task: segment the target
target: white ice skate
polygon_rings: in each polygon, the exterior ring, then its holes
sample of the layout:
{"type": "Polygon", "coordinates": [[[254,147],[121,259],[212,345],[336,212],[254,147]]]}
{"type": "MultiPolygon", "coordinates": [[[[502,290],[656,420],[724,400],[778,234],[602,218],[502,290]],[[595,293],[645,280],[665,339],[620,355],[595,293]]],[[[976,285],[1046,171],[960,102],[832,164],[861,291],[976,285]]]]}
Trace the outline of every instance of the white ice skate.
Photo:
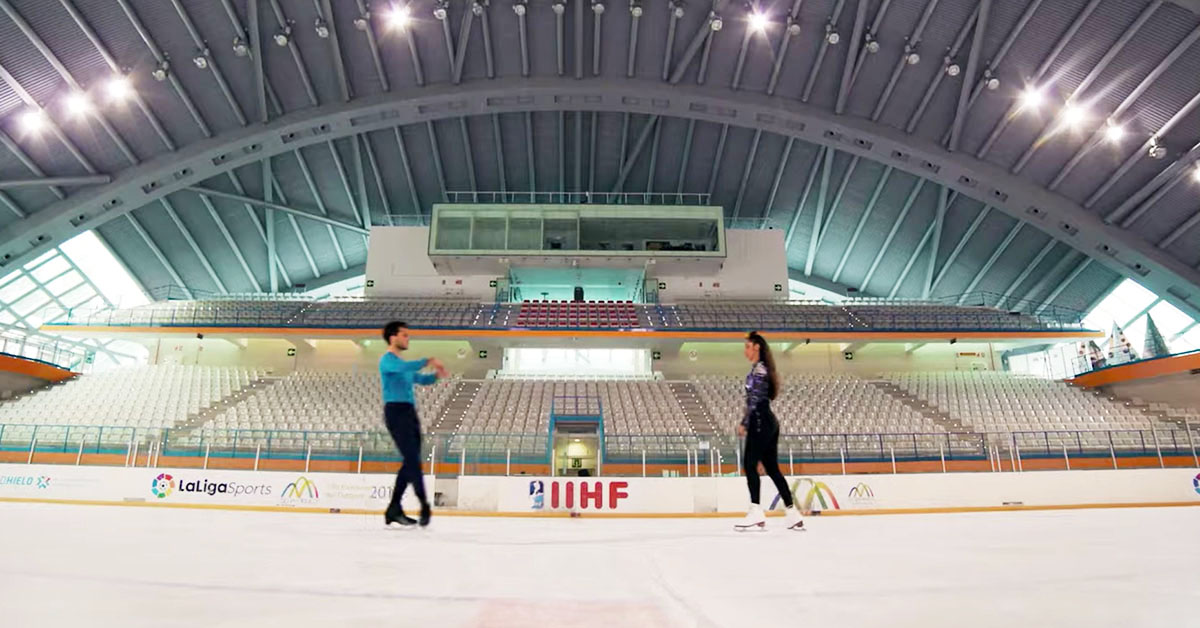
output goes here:
{"type": "Polygon", "coordinates": [[[739,531],[756,530],[765,530],[765,515],[760,505],[751,503],[751,507],[743,520],[735,525],[735,530],[739,531]]]}
{"type": "Polygon", "coordinates": [[[803,521],[799,512],[795,506],[786,508],[784,518],[785,528],[789,530],[801,531],[805,530],[803,521]]]}

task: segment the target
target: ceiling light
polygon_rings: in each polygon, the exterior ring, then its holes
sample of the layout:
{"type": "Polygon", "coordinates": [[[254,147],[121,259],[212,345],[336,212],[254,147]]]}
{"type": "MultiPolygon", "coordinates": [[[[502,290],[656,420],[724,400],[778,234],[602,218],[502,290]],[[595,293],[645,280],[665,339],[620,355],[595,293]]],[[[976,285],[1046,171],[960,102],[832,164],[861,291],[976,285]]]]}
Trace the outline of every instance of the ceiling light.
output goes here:
{"type": "Polygon", "coordinates": [[[721,17],[713,14],[710,18],[710,26],[711,30],[715,32],[721,30],[723,26],[723,22],[721,17]]]}
{"type": "Polygon", "coordinates": [[[169,70],[169,63],[165,61],[160,62],[151,73],[153,78],[157,81],[161,82],[166,80],[168,78],[169,70]]]}
{"type": "Polygon", "coordinates": [[[193,61],[197,68],[202,69],[206,69],[208,66],[207,50],[198,50],[193,58],[193,61]]]}
{"type": "Polygon", "coordinates": [[[526,12],[526,8],[524,4],[518,4],[514,4],[512,8],[514,12],[517,16],[524,16],[526,12]]]}
{"type": "Polygon", "coordinates": [[[600,15],[604,13],[605,9],[605,5],[600,2],[596,2],[592,4],[592,9],[595,14],[600,15]]]}
{"type": "Polygon", "coordinates": [[[290,26],[285,26],[274,34],[273,38],[278,47],[285,47],[289,44],[291,32],[290,26]]]}
{"type": "Polygon", "coordinates": [[[995,91],[1000,85],[999,79],[993,76],[990,69],[986,69],[984,72],[985,85],[988,90],[995,91]]]}
{"type": "Polygon", "coordinates": [[[749,24],[752,29],[756,31],[763,32],[765,31],[770,21],[768,16],[766,14],[757,12],[752,12],[749,18],[749,24]]]}
{"type": "Polygon", "coordinates": [[[826,42],[830,45],[837,45],[840,41],[840,34],[829,25],[826,25],[826,34],[825,38],[826,42]]]}
{"type": "Polygon", "coordinates": [[[1087,110],[1082,106],[1071,104],[1067,104],[1062,111],[1062,118],[1065,125],[1072,129],[1077,128],[1085,122],[1086,122],[1089,116],[1087,110]]]}
{"type": "Polygon", "coordinates": [[[676,5],[673,11],[673,14],[676,19],[680,19],[684,16],[685,12],[683,5],[676,5]]]}
{"type": "Polygon", "coordinates": [[[39,108],[35,108],[27,111],[20,116],[19,120],[22,130],[28,134],[39,134],[43,129],[46,122],[46,118],[44,112],[39,108]]]}
{"type": "Polygon", "coordinates": [[[472,14],[478,17],[482,15],[484,10],[482,5],[477,2],[473,2],[471,8],[472,14]]]}
{"type": "Polygon", "coordinates": [[[1112,143],[1119,143],[1125,136],[1126,132],[1123,126],[1119,124],[1110,121],[1106,126],[1105,136],[1108,141],[1112,143]]]}
{"type": "Polygon", "coordinates": [[[1155,159],[1163,159],[1167,154],[1167,149],[1161,142],[1160,138],[1153,136],[1150,140],[1150,146],[1148,152],[1149,156],[1155,159]]]}
{"type": "Polygon", "coordinates": [[[407,28],[411,20],[411,14],[408,6],[401,6],[393,9],[386,14],[386,22],[387,28],[395,30],[402,30],[407,28]]]}
{"type": "Polygon", "coordinates": [[[443,1],[438,3],[433,12],[434,17],[440,21],[444,21],[447,17],[447,8],[448,4],[443,1]]]}
{"type": "Polygon", "coordinates": [[[866,38],[865,49],[868,53],[873,54],[877,53],[880,49],[880,44],[875,38],[873,34],[867,32],[866,38]]]}
{"type": "Polygon", "coordinates": [[[245,57],[249,55],[249,48],[241,36],[234,36],[232,47],[237,57],[245,57]]]}
{"type": "Polygon", "coordinates": [[[917,65],[921,59],[920,55],[917,52],[913,51],[906,54],[905,60],[908,65],[917,65]]]}
{"type": "Polygon", "coordinates": [[[640,5],[630,5],[630,11],[632,16],[640,18],[643,14],[644,10],[640,5]]]}
{"type": "Polygon", "coordinates": [[[315,31],[318,37],[326,40],[330,34],[328,25],[324,19],[319,17],[315,19],[314,26],[315,31]]]}
{"type": "Polygon", "coordinates": [[[86,93],[80,92],[73,92],[65,98],[64,103],[67,114],[71,117],[78,118],[88,115],[94,108],[90,98],[86,93]]]}
{"type": "Polygon", "coordinates": [[[1043,100],[1043,95],[1038,88],[1030,86],[1023,91],[1020,96],[1021,109],[1031,109],[1035,110],[1039,108],[1043,100]]]}
{"type": "Polygon", "coordinates": [[[557,15],[562,15],[565,10],[565,5],[561,2],[556,2],[552,4],[552,11],[557,15]]]}
{"type": "Polygon", "coordinates": [[[366,31],[369,26],[369,13],[365,13],[356,17],[352,20],[352,23],[355,28],[360,31],[366,31]]]}
{"type": "Polygon", "coordinates": [[[950,62],[945,67],[945,71],[948,76],[953,77],[957,77],[961,72],[961,67],[956,63],[950,62]]]}
{"type": "MultiPolygon", "coordinates": [[[[123,102],[133,95],[133,88],[127,76],[122,75],[118,75],[109,80],[105,85],[105,91],[110,101],[117,103],[123,102]]],[[[165,74],[169,65],[165,60],[160,63],[158,68],[155,72],[164,72],[164,79],[166,78],[165,74]]]]}
{"type": "Polygon", "coordinates": [[[1192,175],[1194,180],[1200,184],[1200,165],[1197,165],[1193,171],[1192,175]]]}

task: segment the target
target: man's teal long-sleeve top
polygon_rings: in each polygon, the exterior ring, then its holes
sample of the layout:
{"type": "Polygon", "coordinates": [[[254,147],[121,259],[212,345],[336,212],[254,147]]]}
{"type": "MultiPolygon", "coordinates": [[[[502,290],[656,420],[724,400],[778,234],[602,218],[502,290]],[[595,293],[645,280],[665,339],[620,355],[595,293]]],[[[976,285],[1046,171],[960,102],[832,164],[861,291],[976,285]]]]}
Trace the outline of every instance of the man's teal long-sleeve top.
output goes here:
{"type": "Polygon", "coordinates": [[[437,380],[437,375],[430,373],[419,373],[428,363],[428,359],[405,360],[389,351],[382,356],[379,365],[381,377],[384,403],[415,403],[413,389],[414,384],[427,385],[434,384],[437,380]]]}

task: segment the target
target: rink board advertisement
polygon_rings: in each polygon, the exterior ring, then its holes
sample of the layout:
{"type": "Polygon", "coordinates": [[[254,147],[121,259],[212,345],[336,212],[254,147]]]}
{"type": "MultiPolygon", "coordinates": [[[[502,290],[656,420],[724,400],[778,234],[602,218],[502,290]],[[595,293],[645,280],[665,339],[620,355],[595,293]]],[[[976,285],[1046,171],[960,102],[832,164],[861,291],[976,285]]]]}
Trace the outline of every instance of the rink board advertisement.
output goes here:
{"type": "MultiPolygon", "coordinates": [[[[1085,504],[1200,503],[1200,469],[1177,469],[1049,471],[1006,473],[931,473],[896,475],[792,476],[786,479],[797,504],[809,510],[819,511],[854,510],[1078,505],[1085,504]]],[[[745,510],[748,502],[745,479],[717,478],[716,509],[721,512],[740,512],[745,510]]],[[[762,480],[763,508],[783,508],[778,492],[765,476],[762,480]]]]}
{"type": "MultiPolygon", "coordinates": [[[[1130,470],[1046,471],[1019,473],[933,473],[890,475],[793,476],[786,479],[797,503],[808,510],[827,512],[872,510],[1170,503],[1200,504],[1200,469],[1144,469],[1130,470]]],[[[297,508],[322,511],[359,510],[381,511],[389,501],[395,477],[384,474],[316,473],[186,469],[0,464],[0,499],[27,499],[230,507],[297,508]]],[[[457,479],[457,509],[468,511],[516,513],[686,513],[744,512],[749,501],[744,477],[698,478],[466,476],[457,479]]],[[[768,509],[782,509],[782,501],[770,481],[762,478],[762,506],[768,509]]],[[[411,490],[405,496],[405,509],[417,508],[411,490]]],[[[426,490],[433,496],[433,476],[425,476],[426,490]]]]}
{"type": "MultiPolygon", "coordinates": [[[[0,498],[20,498],[151,503],[156,504],[204,504],[218,506],[288,507],[338,510],[345,509],[383,510],[390,499],[395,479],[394,475],[374,474],[313,473],[125,467],[119,468],[107,467],[0,464],[0,498]]],[[[415,510],[418,504],[410,489],[405,496],[403,507],[415,510]]],[[[425,483],[429,496],[433,496],[433,476],[425,476],[425,483]]]]}
{"type": "Polygon", "coordinates": [[[471,476],[459,478],[458,505],[459,509],[516,513],[521,512],[581,512],[638,513],[677,512],[690,513],[696,511],[694,483],[699,480],[684,478],[651,478],[629,477],[592,478],[570,477],[540,477],[524,476],[514,477],[471,476]]]}

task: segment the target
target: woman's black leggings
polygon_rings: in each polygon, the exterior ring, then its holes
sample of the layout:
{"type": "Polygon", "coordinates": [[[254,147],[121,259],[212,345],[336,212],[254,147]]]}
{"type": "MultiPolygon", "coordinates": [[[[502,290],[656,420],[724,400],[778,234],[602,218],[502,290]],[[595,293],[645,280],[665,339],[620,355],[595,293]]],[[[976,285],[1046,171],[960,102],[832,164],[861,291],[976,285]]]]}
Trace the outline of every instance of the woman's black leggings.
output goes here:
{"type": "Polygon", "coordinates": [[[768,414],[764,416],[750,416],[750,426],[747,431],[743,461],[743,469],[746,476],[751,503],[760,504],[760,479],[757,467],[760,462],[766,473],[774,483],[786,507],[791,507],[793,503],[792,494],[779,467],[777,453],[779,433],[778,423],[773,415],[768,414]]]}
{"type": "Polygon", "coordinates": [[[400,505],[402,496],[409,483],[413,486],[414,491],[422,505],[427,504],[420,459],[421,445],[421,436],[419,420],[412,403],[386,403],[384,409],[386,426],[401,454],[403,462],[397,474],[395,485],[388,510],[394,510],[400,505]]]}

